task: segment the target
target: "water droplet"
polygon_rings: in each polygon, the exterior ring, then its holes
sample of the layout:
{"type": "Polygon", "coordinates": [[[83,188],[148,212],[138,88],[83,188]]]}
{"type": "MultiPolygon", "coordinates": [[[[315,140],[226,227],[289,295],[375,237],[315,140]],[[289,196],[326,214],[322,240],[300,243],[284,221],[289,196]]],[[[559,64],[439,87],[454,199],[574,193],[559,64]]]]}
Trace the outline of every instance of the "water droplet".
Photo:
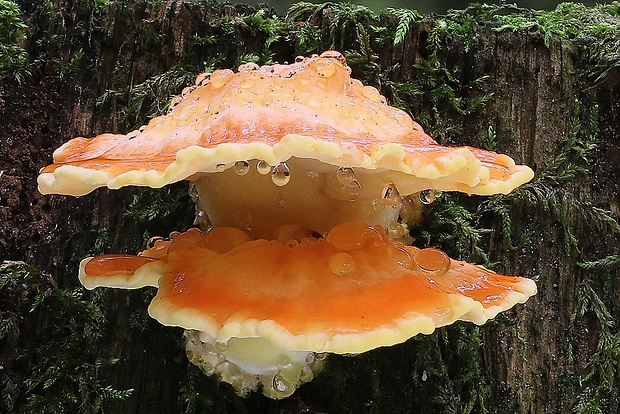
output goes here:
{"type": "Polygon", "coordinates": [[[249,227],[252,222],[252,216],[250,210],[245,204],[241,206],[241,209],[238,214],[237,214],[235,219],[237,226],[243,229],[249,227]]]}
{"type": "Polygon", "coordinates": [[[153,236],[155,237],[152,237],[148,240],[146,245],[148,249],[155,247],[156,242],[162,240],[164,240],[163,237],[157,236],[153,236]]]}
{"type": "Polygon", "coordinates": [[[355,272],[356,264],[354,258],[350,254],[343,252],[338,252],[333,255],[329,260],[328,265],[331,271],[335,274],[341,276],[349,276],[355,272]]]}
{"type": "Polygon", "coordinates": [[[353,168],[347,167],[339,167],[336,174],[338,182],[343,185],[345,185],[349,184],[355,180],[356,179],[355,174],[353,168]]]}
{"type": "Polygon", "coordinates": [[[286,67],[281,70],[279,75],[283,78],[291,78],[296,72],[293,68],[289,67],[286,67]]]}
{"type": "Polygon", "coordinates": [[[398,265],[402,266],[407,269],[414,269],[415,262],[414,260],[406,248],[402,247],[397,247],[389,250],[390,257],[394,259],[398,265]]]}
{"type": "Polygon", "coordinates": [[[336,68],[334,64],[331,60],[327,60],[323,61],[318,61],[316,65],[316,69],[318,73],[321,77],[327,78],[332,76],[335,72],[336,68]]]}
{"type": "Polygon", "coordinates": [[[329,50],[324,52],[319,56],[322,58],[328,58],[337,60],[337,61],[343,65],[346,65],[346,60],[342,53],[333,50],[329,50]]]}
{"type": "Polygon", "coordinates": [[[254,62],[248,62],[244,64],[241,64],[238,68],[238,72],[247,73],[252,71],[257,70],[260,68],[259,65],[254,62]]]}
{"type": "Polygon", "coordinates": [[[383,211],[385,209],[386,205],[383,200],[384,199],[378,198],[374,200],[373,201],[373,210],[379,212],[383,211]]]}
{"type": "Polygon", "coordinates": [[[216,172],[224,172],[226,169],[226,165],[221,163],[216,165],[216,172]]]}
{"type": "Polygon", "coordinates": [[[422,381],[426,381],[428,379],[428,375],[426,370],[423,370],[422,375],[421,377],[422,381]]]}
{"type": "Polygon", "coordinates": [[[272,174],[272,182],[278,186],[283,186],[287,184],[290,180],[290,170],[285,162],[281,162],[273,167],[272,174]]]}
{"type": "Polygon", "coordinates": [[[404,231],[403,227],[400,223],[396,221],[393,221],[387,226],[386,231],[387,235],[393,240],[398,239],[403,236],[405,232],[404,231]]]}
{"type": "Polygon", "coordinates": [[[441,191],[439,191],[432,189],[426,189],[428,190],[424,190],[419,193],[419,197],[421,202],[426,205],[433,203],[436,199],[438,197],[442,195],[441,191]]]}
{"type": "Polygon", "coordinates": [[[306,356],[305,360],[307,364],[312,364],[315,360],[315,353],[311,352],[306,356]]]}
{"type": "Polygon", "coordinates": [[[343,186],[341,190],[341,195],[343,199],[350,201],[355,201],[358,197],[360,193],[361,186],[356,179],[348,184],[343,186]]]}
{"type": "Polygon", "coordinates": [[[196,203],[199,198],[199,193],[196,187],[194,182],[190,182],[188,189],[188,193],[192,201],[192,202],[196,203]]]}
{"type": "Polygon", "coordinates": [[[315,179],[319,177],[321,175],[318,172],[314,171],[308,171],[307,176],[311,179],[315,179]]]}
{"type": "Polygon", "coordinates": [[[393,183],[389,183],[383,188],[382,195],[382,200],[386,205],[396,209],[400,209],[403,204],[400,195],[398,191],[393,183]]]}
{"type": "Polygon", "coordinates": [[[303,56],[296,56],[295,59],[295,63],[300,63],[304,61],[305,59],[305,57],[303,56]]]}
{"type": "Polygon", "coordinates": [[[291,363],[291,359],[289,356],[285,354],[281,354],[278,359],[278,364],[282,366],[285,366],[291,363]]]}
{"type": "Polygon", "coordinates": [[[246,175],[249,171],[249,163],[246,161],[237,161],[234,165],[234,170],[237,175],[241,176],[246,175]]]}
{"type": "Polygon", "coordinates": [[[270,173],[271,171],[271,167],[267,162],[263,160],[259,160],[257,164],[257,170],[260,174],[265,175],[270,173]]]}
{"type": "Polygon", "coordinates": [[[433,248],[425,248],[418,252],[414,259],[416,264],[420,267],[421,270],[434,276],[438,276],[444,274],[450,269],[451,261],[447,254],[439,249],[433,248]]]}
{"type": "Polygon", "coordinates": [[[215,344],[214,349],[215,347],[216,352],[220,353],[224,353],[228,348],[228,342],[219,342],[218,340],[215,344]]]}
{"type": "Polygon", "coordinates": [[[181,234],[179,231],[172,231],[169,235],[169,239],[172,240],[174,239],[181,234]]]}
{"type": "Polygon", "coordinates": [[[182,91],[181,96],[182,99],[186,99],[193,90],[195,88],[191,86],[187,86],[189,87],[185,87],[182,91]]]}
{"type": "Polygon", "coordinates": [[[361,94],[368,99],[374,102],[379,102],[381,96],[379,91],[375,88],[371,86],[364,86],[361,90],[361,94]]]}
{"type": "Polygon", "coordinates": [[[183,99],[179,96],[175,96],[171,99],[168,111],[169,114],[182,100],[183,99]]]}
{"type": "Polygon", "coordinates": [[[283,378],[278,372],[273,379],[273,388],[279,392],[286,396],[292,393],[296,389],[295,384],[291,383],[283,378]]]}
{"type": "Polygon", "coordinates": [[[218,69],[212,73],[210,78],[212,85],[216,88],[220,88],[224,86],[230,79],[234,74],[233,70],[227,69],[218,69]]]}
{"type": "Polygon", "coordinates": [[[210,79],[211,73],[207,72],[208,73],[203,73],[197,76],[195,83],[198,86],[203,86],[207,85],[210,81],[210,79]]]}
{"type": "Polygon", "coordinates": [[[364,246],[365,243],[370,240],[381,240],[381,236],[375,228],[360,222],[346,222],[337,225],[328,232],[327,237],[327,241],[333,246],[342,251],[348,251],[358,249],[364,246]]]}

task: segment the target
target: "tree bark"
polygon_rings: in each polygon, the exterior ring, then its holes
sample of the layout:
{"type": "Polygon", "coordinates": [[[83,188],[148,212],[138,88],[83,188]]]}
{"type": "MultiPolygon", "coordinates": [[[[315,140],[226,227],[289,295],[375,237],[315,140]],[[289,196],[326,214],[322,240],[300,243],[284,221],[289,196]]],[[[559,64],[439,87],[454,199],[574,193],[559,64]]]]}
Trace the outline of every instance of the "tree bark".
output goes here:
{"type": "MultiPolygon", "coordinates": [[[[619,411],[620,335],[614,321],[620,317],[619,265],[620,161],[620,59],[612,44],[620,37],[618,6],[556,10],[557,27],[534,11],[476,6],[444,16],[414,16],[409,25],[398,11],[377,15],[351,4],[293,8],[286,19],[267,9],[194,1],[74,2],[54,0],[22,4],[26,38],[21,45],[30,55],[30,75],[21,83],[6,73],[0,80],[0,260],[26,261],[52,278],[39,292],[75,290],[102,308],[101,337],[93,341],[97,350],[83,358],[121,357],[119,365],[101,367],[96,380],[117,390],[134,389],[132,396],[102,403],[107,412],[452,412],[531,413],[619,411]],[[234,67],[244,59],[285,61],[331,48],[343,48],[353,71],[352,76],[379,88],[389,101],[403,107],[444,145],[488,146],[534,168],[535,181],[507,196],[488,198],[448,194],[425,212],[430,221],[416,231],[418,243],[429,241],[458,258],[482,261],[481,249],[498,272],[536,278],[540,292],[532,299],[479,328],[463,322],[396,346],[353,357],[332,357],[323,374],[285,401],[272,401],[254,394],[244,400],[215,379],[203,377],[183,356],[180,329],[162,327],[147,317],[146,308],[153,292],[104,291],[92,294],[79,289],[76,275],[79,259],[96,253],[139,251],[148,237],[185,229],[192,225],[192,208],[183,183],[172,186],[165,207],[152,207],[155,191],[128,188],[116,191],[101,189],[83,197],[43,196],[36,191],[37,170],[50,163],[53,150],[73,137],[127,131],[140,125],[197,74],[210,67],[234,67]],[[432,218],[451,217],[454,228],[433,228],[432,218]],[[155,210],[155,219],[135,216],[139,208],[155,210]],[[457,205],[471,216],[452,216],[457,205]],[[404,41],[393,44],[400,29],[404,41]],[[582,34],[565,29],[581,26],[582,34]],[[607,257],[612,263],[593,262],[607,257]],[[600,32],[587,31],[598,24],[600,32]]],[[[26,378],[38,374],[10,354],[17,346],[33,359],[46,339],[36,337],[50,318],[27,306],[14,310],[8,299],[0,301],[0,316],[20,311],[22,332],[13,339],[0,334],[0,361],[7,365],[0,377],[26,378]]],[[[11,409],[20,413],[35,390],[17,387],[11,409]]]]}

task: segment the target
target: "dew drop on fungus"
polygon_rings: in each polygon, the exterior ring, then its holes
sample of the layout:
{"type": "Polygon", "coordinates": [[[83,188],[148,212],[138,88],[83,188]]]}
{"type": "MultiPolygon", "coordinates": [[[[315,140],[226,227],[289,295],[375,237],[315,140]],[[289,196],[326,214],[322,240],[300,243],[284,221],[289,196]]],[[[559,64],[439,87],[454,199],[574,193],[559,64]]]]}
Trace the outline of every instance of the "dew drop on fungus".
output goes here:
{"type": "Polygon", "coordinates": [[[414,269],[414,260],[407,250],[403,247],[399,247],[390,251],[391,257],[395,260],[398,265],[402,266],[407,269],[414,269]]]}
{"type": "Polygon", "coordinates": [[[157,241],[164,240],[163,237],[157,236],[153,236],[155,237],[152,237],[148,240],[146,245],[149,249],[154,247],[157,241]]]}
{"type": "Polygon", "coordinates": [[[426,189],[428,190],[424,190],[419,193],[419,197],[421,202],[426,205],[433,203],[436,199],[437,197],[441,196],[441,192],[433,189],[426,189]]]}
{"type": "Polygon", "coordinates": [[[196,203],[199,197],[199,193],[196,187],[194,182],[190,182],[188,190],[188,193],[192,201],[192,202],[196,203]]]}
{"type": "Polygon", "coordinates": [[[278,358],[278,364],[281,366],[285,366],[291,363],[291,360],[289,356],[285,354],[281,354],[278,358]]]}
{"type": "Polygon", "coordinates": [[[174,239],[181,234],[179,231],[174,231],[169,234],[169,239],[172,240],[174,239]]]}
{"type": "Polygon", "coordinates": [[[305,56],[297,56],[295,59],[295,63],[299,63],[303,62],[305,58],[303,57],[305,56]]]}
{"type": "Polygon", "coordinates": [[[293,384],[283,378],[280,374],[281,373],[278,373],[274,375],[273,382],[273,388],[279,392],[280,393],[284,394],[284,396],[291,392],[291,389],[295,390],[295,384],[293,384]]]}
{"type": "Polygon", "coordinates": [[[283,186],[287,184],[290,180],[290,170],[285,162],[281,162],[273,167],[272,174],[272,182],[278,186],[283,186]]]}
{"type": "Polygon", "coordinates": [[[435,248],[425,248],[418,252],[414,259],[416,264],[420,267],[421,270],[434,276],[444,275],[449,270],[451,263],[450,259],[447,254],[440,250],[435,248]]]}
{"type": "Polygon", "coordinates": [[[378,198],[373,200],[373,210],[379,212],[383,211],[385,209],[386,205],[382,199],[380,198],[378,198]]]}
{"type": "Polygon", "coordinates": [[[194,89],[192,86],[188,86],[183,89],[181,95],[182,99],[186,99],[193,90],[194,89]]]}
{"type": "Polygon", "coordinates": [[[331,271],[335,274],[341,276],[348,276],[354,273],[356,266],[355,261],[351,255],[347,253],[343,252],[338,252],[333,255],[329,260],[328,265],[331,271]]]}
{"type": "Polygon", "coordinates": [[[334,66],[334,63],[328,60],[328,61],[318,63],[316,66],[317,71],[320,76],[326,78],[330,77],[335,73],[336,69],[334,66]]]}
{"type": "Polygon", "coordinates": [[[176,96],[172,98],[169,105],[168,113],[170,113],[182,100],[183,99],[179,96],[176,96]]]}
{"type": "Polygon", "coordinates": [[[400,209],[403,203],[402,202],[401,197],[398,191],[393,183],[389,183],[383,188],[382,193],[382,200],[386,205],[396,209],[400,209]]]}
{"type": "Polygon", "coordinates": [[[217,352],[221,353],[225,352],[228,348],[228,343],[226,342],[218,342],[220,341],[216,342],[214,347],[217,352]]]}
{"type": "Polygon", "coordinates": [[[271,167],[267,162],[263,160],[259,160],[257,164],[257,170],[260,174],[265,175],[270,173],[271,171],[271,167]]]}
{"type": "Polygon", "coordinates": [[[358,197],[360,193],[361,186],[356,179],[348,184],[343,186],[341,190],[341,194],[342,198],[348,201],[355,201],[358,197]]]}
{"type": "Polygon", "coordinates": [[[404,231],[403,227],[400,223],[396,221],[393,221],[387,226],[386,231],[387,235],[392,239],[397,239],[403,236],[405,232],[404,231]]]}
{"type": "Polygon", "coordinates": [[[198,86],[204,86],[208,84],[210,80],[211,73],[210,73],[206,72],[208,73],[203,73],[197,76],[195,83],[198,86]]]}
{"type": "Polygon", "coordinates": [[[217,164],[216,167],[216,171],[219,172],[224,172],[226,169],[226,165],[224,164],[217,164]]]}
{"type": "Polygon", "coordinates": [[[252,216],[250,211],[248,207],[244,204],[241,208],[239,212],[236,216],[235,221],[238,227],[242,228],[248,228],[252,222],[252,216]]]}
{"type": "Polygon", "coordinates": [[[233,70],[227,69],[218,69],[211,74],[210,80],[213,86],[218,89],[225,85],[234,74],[233,70]]]}
{"type": "Polygon", "coordinates": [[[343,185],[347,185],[354,181],[356,179],[355,174],[353,169],[349,167],[339,167],[336,174],[338,182],[343,185]]]}
{"type": "Polygon", "coordinates": [[[257,70],[260,68],[257,63],[251,62],[247,62],[249,63],[241,64],[238,68],[238,72],[247,73],[252,71],[257,70]]]}
{"type": "Polygon", "coordinates": [[[333,50],[329,50],[324,52],[320,55],[320,57],[325,58],[335,59],[336,60],[343,65],[346,65],[346,60],[342,53],[333,50]]]}
{"type": "Polygon", "coordinates": [[[246,175],[249,171],[249,163],[246,161],[238,161],[234,164],[233,168],[236,174],[240,176],[246,175]]]}
{"type": "Polygon", "coordinates": [[[329,231],[326,236],[328,243],[342,251],[348,251],[358,249],[364,246],[368,241],[381,242],[381,234],[373,227],[360,222],[349,222],[347,223],[342,223],[336,226],[329,231]]]}

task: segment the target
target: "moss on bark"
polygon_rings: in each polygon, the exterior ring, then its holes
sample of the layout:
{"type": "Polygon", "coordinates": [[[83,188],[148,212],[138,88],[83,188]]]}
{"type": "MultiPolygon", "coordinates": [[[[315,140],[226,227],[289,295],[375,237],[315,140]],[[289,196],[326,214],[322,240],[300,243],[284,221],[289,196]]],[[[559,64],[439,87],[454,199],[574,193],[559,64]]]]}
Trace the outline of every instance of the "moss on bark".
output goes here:
{"type": "MultiPolygon", "coordinates": [[[[95,344],[99,358],[121,357],[120,364],[97,372],[102,382],[117,390],[135,389],[122,400],[89,400],[84,412],[114,411],[133,412],[492,412],[615,412],[619,408],[620,364],[620,333],[613,321],[620,318],[620,289],[617,284],[619,244],[620,120],[620,22],[618,2],[592,8],[567,3],[548,13],[480,3],[442,16],[421,16],[413,11],[388,9],[378,14],[357,5],[298,3],[283,17],[270,10],[205,2],[40,1],[21,5],[26,37],[21,46],[31,56],[24,82],[5,76],[0,81],[0,135],[5,140],[0,148],[0,259],[26,260],[51,275],[59,292],[80,292],[75,275],[78,262],[84,255],[105,252],[137,251],[148,237],[186,228],[193,222],[182,183],[154,198],[152,190],[100,190],[80,198],[39,195],[34,188],[37,170],[51,161],[51,151],[70,138],[108,131],[125,132],[166,108],[165,102],[198,72],[252,61],[269,64],[336,47],[343,51],[356,77],[379,88],[391,103],[404,108],[443,144],[487,146],[536,168],[536,180],[509,195],[485,198],[446,193],[424,211],[430,220],[412,231],[417,243],[441,247],[455,257],[485,263],[498,271],[537,278],[539,289],[537,297],[481,327],[461,323],[391,348],[380,349],[355,357],[332,357],[325,372],[286,401],[270,401],[256,394],[240,400],[228,386],[201,374],[185,360],[180,344],[180,329],[164,328],[147,318],[145,307],[152,293],[104,292],[95,302],[108,320],[95,344]]],[[[33,382],[37,365],[6,365],[10,341],[0,338],[5,368],[0,375],[33,382]]],[[[27,309],[2,302],[2,322],[16,320],[27,309]]],[[[62,391],[44,395],[51,408],[62,399],[62,391]]],[[[41,318],[30,335],[44,334],[49,326],[41,318]]],[[[25,411],[27,396],[19,397],[12,411],[25,411]]],[[[24,277],[23,283],[45,288],[44,282],[24,277]]],[[[75,352],[73,358],[93,358],[75,352]]]]}

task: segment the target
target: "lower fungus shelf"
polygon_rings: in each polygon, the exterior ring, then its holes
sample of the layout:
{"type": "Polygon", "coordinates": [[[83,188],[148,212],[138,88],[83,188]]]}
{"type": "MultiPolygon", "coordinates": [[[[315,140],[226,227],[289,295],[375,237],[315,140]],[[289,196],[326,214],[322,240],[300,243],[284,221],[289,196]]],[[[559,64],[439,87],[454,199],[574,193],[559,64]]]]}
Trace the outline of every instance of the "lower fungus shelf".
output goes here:
{"type": "Polygon", "coordinates": [[[303,226],[285,226],[274,231],[275,239],[254,239],[241,229],[220,227],[206,233],[192,229],[166,240],[155,240],[139,256],[111,255],[83,260],[80,279],[86,287],[107,286],[133,288],[155,284],[159,291],[149,307],[149,314],[164,325],[186,328],[188,358],[208,374],[216,374],[237,388],[241,394],[258,389],[272,398],[283,398],[304,382],[311,380],[319,367],[317,355],[325,353],[354,354],[402,342],[420,333],[429,334],[437,327],[450,324],[459,319],[481,324],[517,303],[523,303],[536,292],[536,284],[529,279],[499,275],[482,267],[451,259],[439,249],[420,249],[391,240],[381,226],[371,226],[358,222],[340,223],[322,237],[303,226]]]}

